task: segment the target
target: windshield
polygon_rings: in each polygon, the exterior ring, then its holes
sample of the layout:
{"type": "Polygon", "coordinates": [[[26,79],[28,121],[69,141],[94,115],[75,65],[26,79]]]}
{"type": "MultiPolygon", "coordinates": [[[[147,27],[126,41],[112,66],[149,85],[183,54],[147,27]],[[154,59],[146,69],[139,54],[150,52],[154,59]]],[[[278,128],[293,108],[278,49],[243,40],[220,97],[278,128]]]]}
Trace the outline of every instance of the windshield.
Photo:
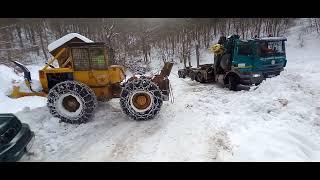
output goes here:
{"type": "Polygon", "coordinates": [[[284,55],[285,53],[285,48],[284,41],[264,41],[259,43],[258,54],[260,57],[264,57],[277,56],[284,55]]]}

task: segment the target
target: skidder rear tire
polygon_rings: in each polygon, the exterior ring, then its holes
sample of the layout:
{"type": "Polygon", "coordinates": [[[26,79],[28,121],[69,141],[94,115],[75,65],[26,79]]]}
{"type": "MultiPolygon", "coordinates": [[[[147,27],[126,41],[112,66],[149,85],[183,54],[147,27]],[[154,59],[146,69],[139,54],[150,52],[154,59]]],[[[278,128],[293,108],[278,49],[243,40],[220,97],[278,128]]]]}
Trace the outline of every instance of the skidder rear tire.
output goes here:
{"type": "Polygon", "coordinates": [[[79,124],[87,122],[92,116],[97,105],[97,100],[95,94],[91,88],[84,84],[79,82],[73,81],[65,81],[55,85],[49,92],[48,96],[47,105],[49,109],[51,114],[55,117],[60,118],[62,122],[74,124],[79,124]]]}
{"type": "Polygon", "coordinates": [[[153,82],[149,79],[145,77],[141,77],[141,78],[126,82],[120,96],[120,105],[124,113],[134,120],[141,121],[153,119],[159,112],[161,108],[163,102],[162,93],[158,86],[153,82]]]}

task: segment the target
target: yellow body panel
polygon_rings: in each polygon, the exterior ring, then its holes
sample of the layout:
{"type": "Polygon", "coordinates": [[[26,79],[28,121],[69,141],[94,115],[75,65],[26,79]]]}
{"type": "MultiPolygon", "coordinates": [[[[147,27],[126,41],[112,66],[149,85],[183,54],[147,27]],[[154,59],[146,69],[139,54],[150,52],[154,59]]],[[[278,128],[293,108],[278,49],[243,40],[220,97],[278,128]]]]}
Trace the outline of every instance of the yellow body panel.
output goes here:
{"type": "Polygon", "coordinates": [[[120,84],[125,78],[123,67],[118,66],[120,67],[110,67],[106,70],[101,70],[79,71],[74,71],[73,73],[75,82],[76,81],[81,82],[87,85],[92,88],[96,95],[99,100],[108,100],[118,95],[113,92],[118,88],[114,88],[115,86],[120,84]]]}
{"type": "Polygon", "coordinates": [[[40,70],[39,73],[39,78],[44,92],[48,93],[49,90],[48,85],[48,74],[71,73],[73,74],[74,81],[77,81],[85,84],[92,88],[96,95],[99,100],[106,100],[110,99],[115,96],[113,90],[114,86],[112,85],[117,85],[125,79],[124,68],[121,66],[111,66],[106,70],[100,70],[78,71],[74,71],[73,69],[67,68],[48,68],[44,70],[40,70]]]}
{"type": "Polygon", "coordinates": [[[124,80],[124,75],[123,71],[119,68],[115,67],[111,67],[106,70],[100,70],[80,71],[76,71],[72,74],[74,74],[74,80],[81,82],[88,85],[89,86],[104,86],[112,84],[118,83],[124,80]]]}
{"type": "Polygon", "coordinates": [[[13,90],[10,96],[12,98],[18,98],[28,96],[39,96],[46,97],[47,95],[46,93],[42,92],[22,92],[20,91],[20,87],[18,86],[13,86],[13,90]]]}

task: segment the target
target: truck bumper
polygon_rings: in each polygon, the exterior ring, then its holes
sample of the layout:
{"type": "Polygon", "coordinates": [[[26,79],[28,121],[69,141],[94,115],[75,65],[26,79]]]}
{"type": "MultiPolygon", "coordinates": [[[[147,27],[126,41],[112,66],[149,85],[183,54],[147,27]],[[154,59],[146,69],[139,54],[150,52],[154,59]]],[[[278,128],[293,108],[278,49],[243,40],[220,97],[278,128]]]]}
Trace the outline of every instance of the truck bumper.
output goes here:
{"type": "Polygon", "coordinates": [[[254,72],[250,74],[246,75],[242,74],[239,75],[240,79],[240,84],[246,85],[250,85],[259,84],[264,80],[267,78],[270,78],[279,75],[282,70],[283,72],[283,67],[282,69],[274,71],[258,72],[254,72]]]}
{"type": "Polygon", "coordinates": [[[11,142],[1,147],[0,152],[0,162],[13,162],[17,161],[27,152],[27,148],[30,149],[32,144],[28,145],[34,138],[34,132],[31,131],[29,127],[29,125],[23,123],[21,129],[18,133],[11,141],[11,142]]]}

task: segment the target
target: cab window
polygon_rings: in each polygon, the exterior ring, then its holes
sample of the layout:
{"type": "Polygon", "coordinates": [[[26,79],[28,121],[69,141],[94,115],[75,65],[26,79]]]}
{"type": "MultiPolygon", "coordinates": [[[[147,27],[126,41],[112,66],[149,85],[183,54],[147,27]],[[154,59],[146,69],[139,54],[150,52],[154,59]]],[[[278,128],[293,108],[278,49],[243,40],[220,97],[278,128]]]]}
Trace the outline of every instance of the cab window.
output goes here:
{"type": "Polygon", "coordinates": [[[106,63],[104,54],[104,50],[101,48],[91,48],[90,51],[91,68],[94,69],[99,70],[106,69],[106,63]]]}
{"type": "Polygon", "coordinates": [[[72,48],[72,52],[74,68],[76,70],[88,70],[90,69],[89,56],[89,52],[87,48],[72,48]]]}
{"type": "Polygon", "coordinates": [[[252,49],[250,45],[248,44],[240,44],[238,47],[238,55],[249,56],[253,54],[252,51],[252,49]]]}
{"type": "Polygon", "coordinates": [[[76,70],[84,71],[92,69],[97,70],[102,70],[107,68],[107,66],[106,62],[103,48],[72,48],[72,52],[74,68],[76,70]]]}

